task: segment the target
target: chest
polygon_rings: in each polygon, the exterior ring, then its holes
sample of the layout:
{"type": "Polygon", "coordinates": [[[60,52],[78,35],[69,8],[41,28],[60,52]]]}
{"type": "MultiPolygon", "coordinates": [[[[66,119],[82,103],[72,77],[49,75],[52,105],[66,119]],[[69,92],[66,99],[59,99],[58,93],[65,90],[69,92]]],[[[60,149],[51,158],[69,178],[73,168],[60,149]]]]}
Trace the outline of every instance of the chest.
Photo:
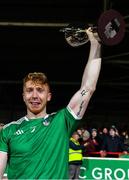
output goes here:
{"type": "Polygon", "coordinates": [[[41,122],[37,124],[31,124],[19,127],[14,131],[10,138],[9,143],[9,150],[13,156],[13,154],[14,154],[19,156],[23,154],[29,154],[34,152],[34,153],[46,148],[47,149],[50,145],[52,149],[54,149],[58,143],[58,141],[62,141],[63,143],[65,136],[63,132],[64,132],[64,131],[63,127],[59,127],[57,123],[45,124],[42,122],[41,122]],[[62,132],[63,133],[63,137],[62,134],[62,132]]]}

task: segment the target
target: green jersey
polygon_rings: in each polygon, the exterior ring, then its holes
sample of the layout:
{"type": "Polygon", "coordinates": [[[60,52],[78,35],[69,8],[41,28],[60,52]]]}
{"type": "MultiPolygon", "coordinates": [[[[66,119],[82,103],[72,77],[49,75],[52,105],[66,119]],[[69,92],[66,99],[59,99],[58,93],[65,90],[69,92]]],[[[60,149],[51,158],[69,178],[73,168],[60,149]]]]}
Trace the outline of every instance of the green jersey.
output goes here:
{"type": "Polygon", "coordinates": [[[44,118],[33,119],[29,120],[26,116],[22,118],[17,121],[12,122],[4,126],[3,130],[1,131],[0,142],[0,151],[8,152],[8,178],[11,179],[68,179],[68,158],[69,142],[69,138],[72,132],[77,126],[77,122],[74,117],[67,108],[65,108],[55,113],[51,114],[44,118]]]}

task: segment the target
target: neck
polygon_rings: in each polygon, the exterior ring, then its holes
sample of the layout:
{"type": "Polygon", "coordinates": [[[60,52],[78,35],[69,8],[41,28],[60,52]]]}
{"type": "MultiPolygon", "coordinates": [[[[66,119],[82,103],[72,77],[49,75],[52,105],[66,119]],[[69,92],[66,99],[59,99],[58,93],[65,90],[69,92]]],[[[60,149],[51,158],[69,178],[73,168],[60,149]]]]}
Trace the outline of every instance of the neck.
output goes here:
{"type": "Polygon", "coordinates": [[[43,118],[48,115],[47,114],[46,112],[42,112],[37,114],[31,113],[33,112],[28,112],[26,116],[28,119],[42,118],[43,118]]]}

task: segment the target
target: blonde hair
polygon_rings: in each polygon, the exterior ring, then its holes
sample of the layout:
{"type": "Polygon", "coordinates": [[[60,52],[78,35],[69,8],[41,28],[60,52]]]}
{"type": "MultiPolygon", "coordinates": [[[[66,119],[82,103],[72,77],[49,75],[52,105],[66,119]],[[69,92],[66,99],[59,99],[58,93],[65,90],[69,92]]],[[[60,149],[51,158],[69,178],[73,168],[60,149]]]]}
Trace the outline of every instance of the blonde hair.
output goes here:
{"type": "Polygon", "coordinates": [[[50,89],[50,85],[47,77],[44,73],[40,72],[34,72],[32,73],[27,74],[23,80],[23,87],[24,87],[27,81],[33,81],[34,83],[43,84],[47,84],[50,89]]]}

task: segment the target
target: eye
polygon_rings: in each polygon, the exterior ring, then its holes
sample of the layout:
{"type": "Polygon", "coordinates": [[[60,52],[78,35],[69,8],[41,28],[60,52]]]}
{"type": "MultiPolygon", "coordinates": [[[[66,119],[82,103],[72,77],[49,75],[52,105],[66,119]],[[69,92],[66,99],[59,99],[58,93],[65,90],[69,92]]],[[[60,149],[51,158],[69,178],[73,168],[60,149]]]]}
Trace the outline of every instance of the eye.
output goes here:
{"type": "Polygon", "coordinates": [[[41,93],[45,90],[44,89],[39,87],[38,89],[37,87],[37,91],[40,93],[41,93]]]}
{"type": "Polygon", "coordinates": [[[33,91],[33,88],[28,88],[27,87],[26,92],[28,92],[28,93],[33,91]]]}

